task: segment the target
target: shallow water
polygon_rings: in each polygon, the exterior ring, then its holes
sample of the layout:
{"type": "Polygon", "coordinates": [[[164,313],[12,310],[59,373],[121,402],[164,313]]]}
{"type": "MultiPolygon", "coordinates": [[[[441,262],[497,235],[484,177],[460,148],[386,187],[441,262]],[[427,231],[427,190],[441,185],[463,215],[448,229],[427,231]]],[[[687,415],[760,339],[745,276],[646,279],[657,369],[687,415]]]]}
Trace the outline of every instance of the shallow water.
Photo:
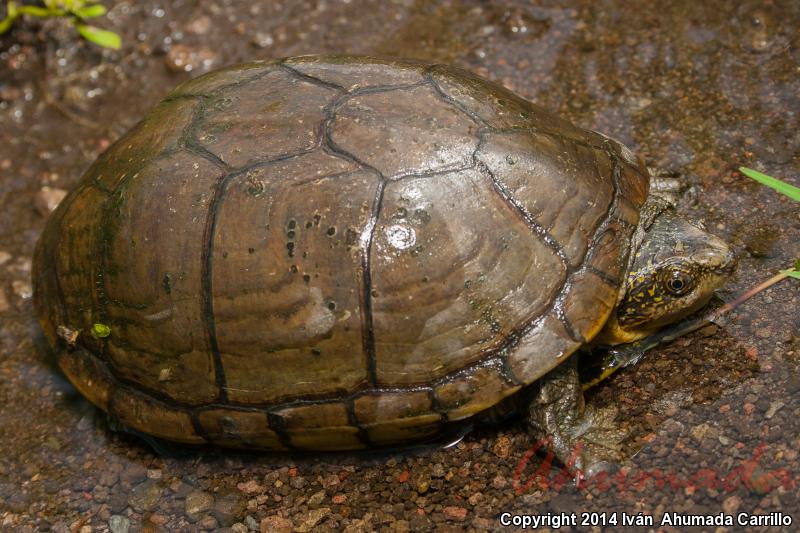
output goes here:
{"type": "Polygon", "coordinates": [[[625,447],[632,455],[613,484],[576,487],[551,472],[546,484],[531,477],[542,463],[526,454],[532,444],[519,420],[475,431],[451,449],[371,454],[264,456],[181,450],[159,456],[137,437],[111,431],[104,417],[82,399],[51,363],[33,316],[30,299],[30,256],[51,202],[74,185],[90,162],[178,82],[207,69],[249,59],[323,52],[390,54],[453,63],[489,77],[581,125],[619,139],[660,169],[680,175],[689,185],[679,209],[733,245],[739,257],[739,270],[718,296],[725,301],[800,257],[800,211],[796,204],[734,172],[742,164],[800,183],[800,54],[796,35],[800,22],[800,5],[793,2],[676,2],[656,4],[647,2],[374,2],[353,0],[338,2],[120,2],[100,24],[124,35],[120,52],[102,52],[77,40],[72,30],[58,21],[24,24],[0,39],[0,326],[0,522],[2,529],[74,531],[246,528],[267,530],[482,529],[499,527],[502,511],[541,515],[555,511],[652,513],[656,526],[665,512],[704,514],[783,511],[798,523],[800,384],[798,362],[799,284],[785,280],[744,305],[722,326],[701,331],[647,354],[635,368],[625,369],[590,393],[592,405],[617,407],[630,435],[625,447]]]}

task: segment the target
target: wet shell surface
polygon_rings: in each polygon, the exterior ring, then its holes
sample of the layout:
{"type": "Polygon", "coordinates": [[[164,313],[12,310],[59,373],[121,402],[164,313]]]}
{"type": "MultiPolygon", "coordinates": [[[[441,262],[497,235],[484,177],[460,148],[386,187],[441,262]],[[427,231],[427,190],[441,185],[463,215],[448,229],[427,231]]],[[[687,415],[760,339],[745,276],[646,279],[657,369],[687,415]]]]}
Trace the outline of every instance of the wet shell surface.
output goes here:
{"type": "Polygon", "coordinates": [[[449,425],[472,417],[541,377],[601,329],[615,303],[627,259],[629,243],[648,189],[646,168],[622,145],[597,133],[580,129],[493,83],[453,67],[362,57],[302,57],[251,63],[212,72],[181,85],[99,158],[52,216],[38,244],[34,260],[35,304],[45,332],[66,375],[87,398],[132,428],[165,439],[245,448],[335,450],[389,445],[434,437],[449,425]]]}

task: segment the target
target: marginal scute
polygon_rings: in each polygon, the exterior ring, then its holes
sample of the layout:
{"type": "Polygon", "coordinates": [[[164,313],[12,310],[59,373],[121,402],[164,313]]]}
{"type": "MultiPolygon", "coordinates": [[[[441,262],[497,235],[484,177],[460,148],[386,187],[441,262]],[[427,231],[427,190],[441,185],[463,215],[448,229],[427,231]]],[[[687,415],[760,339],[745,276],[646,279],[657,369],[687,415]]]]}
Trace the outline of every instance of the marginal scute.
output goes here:
{"type": "Polygon", "coordinates": [[[613,307],[616,303],[618,288],[611,285],[596,274],[589,271],[577,272],[573,277],[571,290],[567,293],[563,306],[565,316],[577,334],[588,340],[594,337],[602,328],[613,307]]]}
{"type": "Polygon", "coordinates": [[[392,86],[413,84],[422,81],[425,65],[406,61],[375,58],[369,63],[355,60],[351,57],[323,56],[301,56],[287,59],[284,63],[302,74],[316,78],[324,82],[340,86],[347,91],[351,91],[378,86],[392,86]]]}
{"type": "MultiPolygon", "coordinates": [[[[184,151],[152,161],[126,182],[112,200],[113,215],[105,221],[105,270],[101,287],[107,297],[105,318],[112,333],[106,340],[108,353],[116,374],[183,403],[198,405],[212,401],[218,397],[213,361],[207,335],[201,280],[205,223],[214,186],[222,177],[222,172],[206,160],[184,151]]],[[[94,322],[101,322],[104,318],[96,317],[94,322]]]]}
{"type": "Polygon", "coordinates": [[[226,374],[229,398],[234,402],[263,404],[306,394],[342,393],[367,380],[367,363],[361,347],[362,286],[361,249],[348,235],[361,235],[367,223],[378,182],[375,173],[354,171],[331,178],[351,164],[321,153],[267,165],[229,180],[218,212],[211,270],[216,336],[226,374]],[[313,169],[324,169],[320,176],[313,169]]]}
{"type": "Polygon", "coordinates": [[[359,438],[357,428],[351,425],[347,412],[345,403],[333,401],[284,408],[275,413],[283,422],[285,432],[293,446],[300,449],[321,450],[342,450],[363,448],[365,444],[359,438]]]}
{"type": "Polygon", "coordinates": [[[632,205],[637,207],[636,211],[637,215],[636,219],[638,222],[638,208],[644,203],[647,198],[649,187],[649,176],[644,164],[640,159],[639,166],[634,166],[625,162],[620,162],[620,189],[621,193],[632,205]]]}
{"type": "Polygon", "coordinates": [[[374,393],[361,396],[354,401],[354,412],[360,426],[366,430],[371,443],[376,445],[410,441],[432,436],[439,431],[441,417],[433,411],[429,394],[427,390],[412,391],[374,393]]]}
{"type": "Polygon", "coordinates": [[[446,171],[471,165],[473,152],[478,145],[477,124],[466,115],[440,98],[430,86],[421,86],[411,89],[400,89],[355,95],[347,99],[336,112],[336,116],[332,126],[332,139],[335,145],[374,167],[388,179],[404,175],[446,171]]]}
{"type": "MultiPolygon", "coordinates": [[[[101,191],[85,182],[64,200],[53,216],[60,223],[47,226],[37,250],[37,259],[47,266],[42,276],[34,279],[43,286],[35,288],[35,297],[39,298],[46,290],[59,299],[58,305],[48,304],[43,307],[53,329],[47,334],[54,337],[56,327],[63,326],[81,333],[84,342],[93,323],[93,313],[97,308],[97,279],[99,268],[96,257],[98,239],[95,232],[102,219],[102,206],[107,196],[101,191]],[[74,204],[83,208],[71,208],[74,204]]],[[[98,349],[100,345],[94,344],[90,348],[98,349]]]]}
{"type": "Polygon", "coordinates": [[[521,387],[510,384],[502,375],[502,366],[499,364],[482,366],[471,369],[440,385],[435,392],[441,409],[447,412],[448,420],[453,421],[461,420],[474,415],[494,405],[501,399],[516,392],[521,387]]]}
{"type": "Polygon", "coordinates": [[[531,383],[539,378],[561,363],[581,345],[570,337],[554,311],[535,323],[531,329],[522,336],[519,342],[508,357],[508,362],[515,377],[520,383],[531,383]]]}
{"type": "Polygon", "coordinates": [[[158,104],[137,124],[123,137],[118,140],[114,145],[98,157],[84,175],[84,179],[95,183],[105,190],[110,191],[139,171],[145,164],[167,152],[175,151],[179,149],[193,119],[198,103],[195,99],[181,99],[173,101],[163,101],[158,104]]]}
{"type": "Polygon", "coordinates": [[[321,125],[325,118],[325,108],[335,97],[337,91],[296,78],[284,70],[275,70],[261,77],[231,89],[222,90],[203,102],[202,117],[194,132],[197,142],[232,167],[242,167],[260,161],[265,161],[311,149],[320,143],[321,125]]]}
{"type": "Polygon", "coordinates": [[[495,130],[503,130],[520,129],[534,131],[591,145],[598,146],[603,144],[605,137],[599,134],[579,128],[541,107],[528,101],[509,90],[464,70],[449,66],[437,65],[431,70],[431,77],[443,93],[495,130]]]}
{"type": "Polygon", "coordinates": [[[113,393],[111,379],[105,366],[101,361],[82,348],[72,350],[63,349],[59,351],[58,361],[59,366],[82,395],[88,399],[95,405],[104,410],[108,410],[109,399],[113,393]]]}
{"type": "Polygon", "coordinates": [[[109,412],[118,418],[121,423],[130,428],[139,431],[164,439],[190,444],[201,444],[207,442],[195,431],[192,421],[190,412],[180,408],[166,405],[142,393],[136,392],[126,387],[119,387],[114,390],[109,406],[109,412]]]}
{"type": "Polygon", "coordinates": [[[535,319],[561,290],[566,274],[565,267],[557,256],[502,197],[493,190],[490,178],[476,169],[427,178],[405,179],[387,185],[372,247],[371,262],[373,296],[372,303],[378,383],[391,386],[425,384],[479,360],[498,347],[509,334],[521,325],[535,319]]]}
{"type": "Polygon", "coordinates": [[[227,447],[240,448],[254,448],[278,450],[285,449],[277,433],[268,427],[267,415],[262,411],[251,411],[237,410],[233,408],[216,408],[199,411],[198,420],[205,436],[214,444],[227,447]]]}
{"type": "Polygon", "coordinates": [[[625,272],[627,255],[626,249],[619,247],[619,242],[625,239],[626,229],[619,221],[611,221],[599,232],[590,251],[590,258],[588,261],[588,265],[603,274],[605,277],[619,281],[625,277],[625,272]]]}

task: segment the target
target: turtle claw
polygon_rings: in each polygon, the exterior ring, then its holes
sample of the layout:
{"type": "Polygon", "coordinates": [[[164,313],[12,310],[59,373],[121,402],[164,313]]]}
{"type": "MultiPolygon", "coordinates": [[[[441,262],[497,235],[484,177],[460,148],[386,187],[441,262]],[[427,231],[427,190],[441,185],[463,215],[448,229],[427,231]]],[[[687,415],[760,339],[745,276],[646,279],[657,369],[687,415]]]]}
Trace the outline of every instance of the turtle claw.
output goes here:
{"type": "Polygon", "coordinates": [[[628,434],[620,428],[616,422],[617,409],[612,407],[598,409],[588,406],[573,428],[568,429],[571,447],[578,455],[574,465],[584,476],[589,477],[603,471],[609,471],[616,467],[623,459],[621,444],[628,434]]]}

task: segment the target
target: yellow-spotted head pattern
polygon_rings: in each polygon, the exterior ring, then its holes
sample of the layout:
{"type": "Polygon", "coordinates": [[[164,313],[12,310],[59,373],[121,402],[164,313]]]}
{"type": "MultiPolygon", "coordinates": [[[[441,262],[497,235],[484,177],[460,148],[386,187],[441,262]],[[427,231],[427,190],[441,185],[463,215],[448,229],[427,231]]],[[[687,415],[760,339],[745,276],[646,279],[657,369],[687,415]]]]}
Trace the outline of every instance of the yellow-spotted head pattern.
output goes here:
{"type": "Polygon", "coordinates": [[[655,217],[641,234],[642,238],[629,263],[630,267],[622,295],[612,319],[612,342],[630,342],[651,334],[666,325],[681,319],[698,310],[707,303],[715,291],[728,279],[735,265],[734,255],[726,243],[695,225],[679,217],[669,208],[662,208],[661,212],[655,217]]]}

